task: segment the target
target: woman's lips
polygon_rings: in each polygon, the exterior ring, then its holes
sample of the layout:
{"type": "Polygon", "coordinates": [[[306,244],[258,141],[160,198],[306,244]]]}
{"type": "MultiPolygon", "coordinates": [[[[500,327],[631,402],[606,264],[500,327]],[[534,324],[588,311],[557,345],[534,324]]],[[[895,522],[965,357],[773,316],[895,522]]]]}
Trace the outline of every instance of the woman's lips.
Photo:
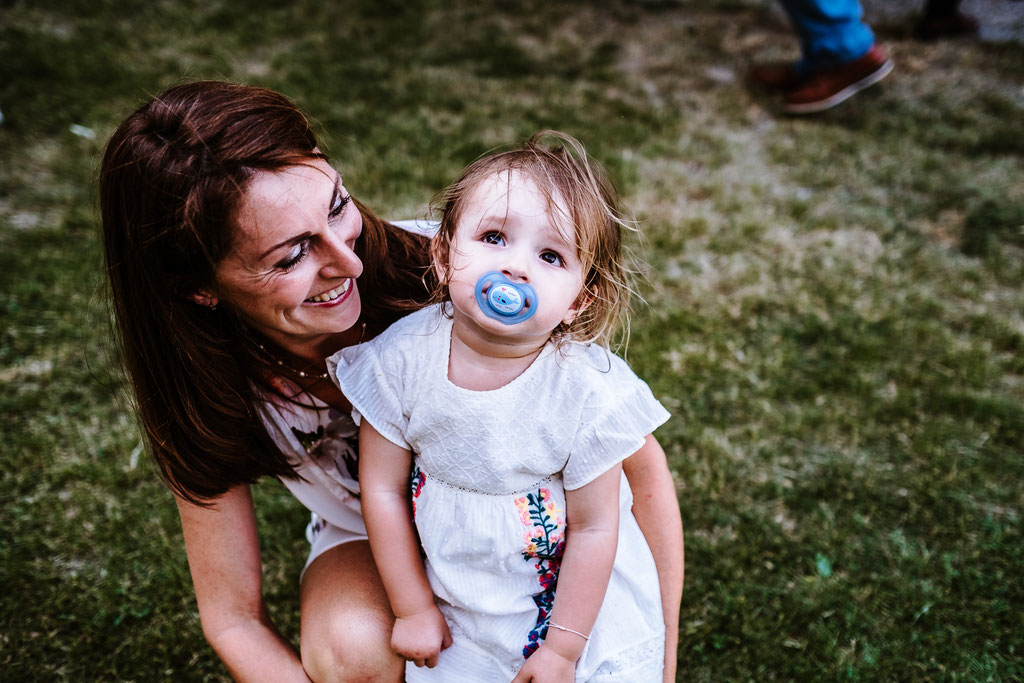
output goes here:
{"type": "Polygon", "coordinates": [[[345,299],[351,290],[353,280],[349,277],[340,285],[332,289],[315,296],[309,298],[304,301],[305,304],[311,304],[315,305],[324,304],[328,304],[333,305],[339,303],[345,299]]]}

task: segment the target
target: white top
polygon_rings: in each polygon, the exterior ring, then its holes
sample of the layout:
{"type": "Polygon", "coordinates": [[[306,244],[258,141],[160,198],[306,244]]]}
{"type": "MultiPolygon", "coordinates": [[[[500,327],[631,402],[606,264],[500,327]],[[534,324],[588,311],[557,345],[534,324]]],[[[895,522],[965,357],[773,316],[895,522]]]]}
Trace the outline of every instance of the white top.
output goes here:
{"type": "MultiPolygon", "coordinates": [[[[435,669],[407,667],[407,681],[509,681],[546,635],[565,535],[565,490],[581,487],[642,447],[645,437],[670,416],[622,359],[599,346],[570,343],[559,349],[550,343],[519,377],[493,391],[471,391],[452,384],[447,377],[452,321],[435,305],[401,319],[372,341],[343,350],[328,359],[328,367],[357,411],[387,439],[415,453],[410,485],[414,517],[426,559],[427,575],[453,633],[454,645],[442,653],[435,669]]],[[[632,514],[629,486],[621,477],[619,547],[602,610],[577,669],[578,680],[600,680],[600,674],[619,676],[611,680],[660,680],[664,636],[657,576],[652,556],[632,514]]]]}
{"type": "Polygon", "coordinates": [[[360,534],[366,534],[359,499],[357,436],[358,430],[350,415],[327,405],[284,378],[273,377],[276,388],[287,396],[295,396],[299,406],[281,397],[264,392],[265,401],[261,407],[261,416],[267,432],[277,446],[296,466],[295,471],[299,479],[283,478],[279,479],[305,507],[330,524],[360,534]]]}
{"type": "Polygon", "coordinates": [[[328,367],[355,408],[355,421],[365,414],[384,438],[416,453],[423,469],[455,486],[494,494],[511,493],[530,487],[542,478],[561,473],[567,490],[581,487],[639,449],[647,436],[670,416],[623,360],[600,346],[570,343],[558,348],[549,343],[537,358],[518,378],[493,391],[475,391],[457,387],[447,377],[452,322],[436,305],[404,317],[372,341],[343,350],[328,359],[328,367]]]}

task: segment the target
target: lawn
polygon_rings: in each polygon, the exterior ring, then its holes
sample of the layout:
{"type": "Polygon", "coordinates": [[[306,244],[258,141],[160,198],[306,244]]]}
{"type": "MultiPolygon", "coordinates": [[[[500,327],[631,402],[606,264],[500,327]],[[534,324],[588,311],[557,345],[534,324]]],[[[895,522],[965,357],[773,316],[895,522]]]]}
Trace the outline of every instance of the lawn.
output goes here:
{"type": "MultiPolygon", "coordinates": [[[[922,45],[891,21],[880,35],[898,64],[890,78],[831,112],[809,119],[784,118],[775,99],[743,85],[744,68],[754,59],[793,58],[797,47],[771,2],[442,2],[438,0],[246,3],[67,0],[3,3],[0,12],[0,591],[0,669],[3,680],[225,680],[228,674],[202,638],[174,504],[144,450],[112,337],[98,238],[96,173],[103,144],[118,122],[148,96],[184,79],[221,78],[268,86],[295,98],[313,117],[350,190],[386,217],[422,217],[432,195],[477,155],[549,127],[573,133],[609,168],[643,230],[632,246],[643,274],[625,355],[674,416],[658,433],[675,476],[686,531],[687,579],[680,624],[679,680],[1024,680],[1024,484],[1024,46],[964,40],[922,45]]],[[[298,575],[305,557],[304,512],[278,482],[256,486],[268,605],[284,634],[298,642],[298,575]]]]}

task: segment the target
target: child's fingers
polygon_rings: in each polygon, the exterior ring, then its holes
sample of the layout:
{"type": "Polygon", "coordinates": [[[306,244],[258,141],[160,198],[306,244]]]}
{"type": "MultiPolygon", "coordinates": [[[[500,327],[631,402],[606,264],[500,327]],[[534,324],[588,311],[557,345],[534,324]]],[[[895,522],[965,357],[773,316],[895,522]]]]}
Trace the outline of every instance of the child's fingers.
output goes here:
{"type": "Polygon", "coordinates": [[[428,668],[432,668],[436,666],[441,652],[451,646],[452,640],[447,624],[443,624],[442,639],[439,647],[430,657],[426,659],[426,665],[428,668]]]}
{"type": "Polygon", "coordinates": [[[446,623],[445,625],[442,641],[441,648],[442,651],[446,649],[452,645],[453,641],[452,637],[446,623]]]}
{"type": "Polygon", "coordinates": [[[528,659],[527,662],[520,670],[511,683],[530,683],[535,680],[532,671],[533,668],[528,659]]]}
{"type": "Polygon", "coordinates": [[[425,667],[432,668],[437,665],[438,653],[434,652],[433,654],[418,654],[408,659],[418,667],[425,667]]]}
{"type": "Polygon", "coordinates": [[[431,667],[435,666],[439,650],[426,647],[411,647],[409,648],[400,648],[395,650],[398,655],[413,663],[418,667],[426,666],[431,667]]]}

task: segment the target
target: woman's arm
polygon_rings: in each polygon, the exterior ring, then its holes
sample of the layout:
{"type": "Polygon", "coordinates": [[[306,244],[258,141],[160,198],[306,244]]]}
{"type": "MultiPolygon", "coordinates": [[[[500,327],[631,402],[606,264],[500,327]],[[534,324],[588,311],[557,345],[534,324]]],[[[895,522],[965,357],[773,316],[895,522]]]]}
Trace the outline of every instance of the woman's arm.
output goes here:
{"type": "Polygon", "coordinates": [[[420,666],[435,667],[440,651],[451,645],[451,637],[445,620],[435,603],[422,561],[410,514],[409,499],[409,476],[411,464],[411,453],[386,439],[364,417],[360,429],[360,460],[359,475],[362,507],[371,549],[395,617],[391,643],[393,651],[420,666]]]}
{"type": "Polygon", "coordinates": [[[624,461],[623,467],[634,496],[633,512],[653,554],[659,579],[666,630],[665,682],[674,681],[677,662],[678,624],[684,577],[684,548],[682,522],[674,484],[663,450],[653,435],[648,435],[642,448],[624,461]]]}
{"type": "Polygon", "coordinates": [[[609,582],[617,547],[619,519],[619,488],[622,468],[618,464],[591,482],[577,489],[566,491],[566,544],[559,572],[558,585],[545,642],[527,661],[512,683],[550,681],[573,681],[576,661],[580,656],[599,613],[609,582]]]}
{"type": "Polygon", "coordinates": [[[262,597],[262,575],[254,510],[249,486],[239,486],[220,496],[212,507],[206,509],[177,498],[179,512],[204,635],[237,681],[308,681],[296,651],[277,631],[271,622],[262,597]]]}

